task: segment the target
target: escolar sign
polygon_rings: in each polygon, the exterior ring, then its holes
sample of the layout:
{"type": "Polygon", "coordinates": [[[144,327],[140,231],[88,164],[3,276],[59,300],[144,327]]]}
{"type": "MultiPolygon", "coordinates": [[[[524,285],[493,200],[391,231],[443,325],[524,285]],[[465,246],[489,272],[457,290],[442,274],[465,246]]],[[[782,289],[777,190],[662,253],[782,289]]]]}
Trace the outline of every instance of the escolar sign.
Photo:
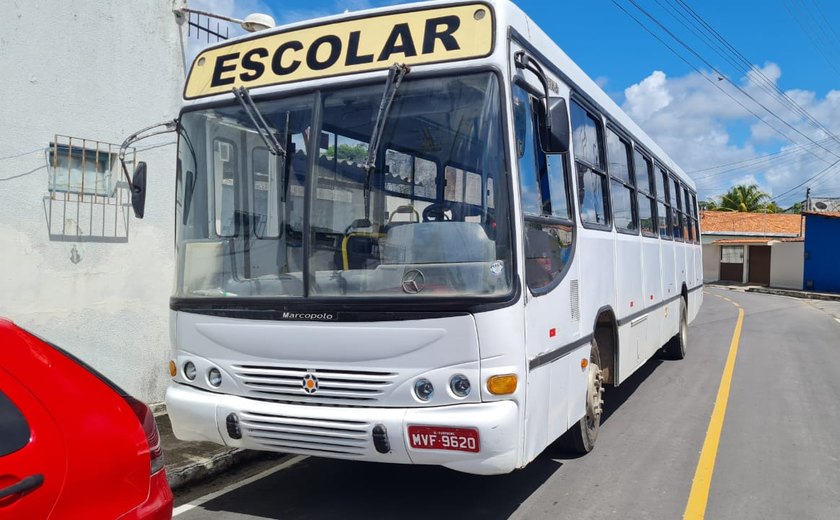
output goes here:
{"type": "Polygon", "coordinates": [[[345,74],[385,69],[395,62],[413,65],[489,56],[493,47],[493,28],[492,11],[484,3],[388,14],[304,28],[257,37],[204,51],[195,60],[186,84],[184,97],[190,99],[228,92],[239,86],[250,88],[345,74]]]}

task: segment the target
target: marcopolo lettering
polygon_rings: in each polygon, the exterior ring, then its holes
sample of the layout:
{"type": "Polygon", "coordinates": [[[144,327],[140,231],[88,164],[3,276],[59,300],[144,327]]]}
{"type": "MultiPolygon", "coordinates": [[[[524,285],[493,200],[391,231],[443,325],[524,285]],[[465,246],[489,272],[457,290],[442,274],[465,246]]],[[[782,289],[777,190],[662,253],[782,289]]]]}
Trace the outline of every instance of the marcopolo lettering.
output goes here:
{"type": "Polygon", "coordinates": [[[445,15],[426,19],[421,33],[413,34],[409,23],[397,23],[392,26],[378,53],[361,54],[360,49],[365,41],[365,34],[361,31],[350,31],[345,40],[337,34],[329,34],[320,36],[306,46],[303,41],[296,39],[286,41],[274,48],[255,47],[243,53],[232,52],[216,56],[210,81],[210,88],[236,84],[237,78],[242,82],[253,82],[258,80],[266,73],[268,64],[273,74],[280,77],[291,75],[304,66],[311,71],[324,71],[340,64],[347,67],[383,62],[388,64],[392,61],[443,52],[452,52],[462,49],[456,33],[461,26],[461,19],[455,15],[445,15]]]}
{"type": "Polygon", "coordinates": [[[295,320],[325,321],[335,320],[335,315],[331,313],[299,313],[284,311],[282,315],[282,319],[295,320]]]}

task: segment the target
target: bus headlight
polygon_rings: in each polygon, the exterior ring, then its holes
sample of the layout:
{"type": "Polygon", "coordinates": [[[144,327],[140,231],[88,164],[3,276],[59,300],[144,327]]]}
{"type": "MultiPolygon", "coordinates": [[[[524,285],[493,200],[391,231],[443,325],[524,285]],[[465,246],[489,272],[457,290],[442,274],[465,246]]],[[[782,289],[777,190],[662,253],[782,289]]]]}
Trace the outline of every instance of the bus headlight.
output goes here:
{"type": "Polygon", "coordinates": [[[471,389],[471,385],[468,378],[462,374],[458,374],[451,377],[449,384],[450,389],[455,396],[462,398],[467,397],[469,394],[471,389]]]}
{"type": "Polygon", "coordinates": [[[208,372],[208,378],[207,380],[210,385],[214,387],[219,387],[222,381],[222,377],[220,371],[216,368],[211,368],[208,372]]]}
{"type": "Polygon", "coordinates": [[[433,397],[434,393],[434,388],[432,383],[428,379],[422,378],[416,381],[414,385],[414,392],[418,399],[422,401],[429,401],[433,397]]]}
{"type": "Polygon", "coordinates": [[[192,381],[195,379],[197,371],[195,366],[193,362],[187,361],[183,367],[183,374],[187,380],[192,381]]]}

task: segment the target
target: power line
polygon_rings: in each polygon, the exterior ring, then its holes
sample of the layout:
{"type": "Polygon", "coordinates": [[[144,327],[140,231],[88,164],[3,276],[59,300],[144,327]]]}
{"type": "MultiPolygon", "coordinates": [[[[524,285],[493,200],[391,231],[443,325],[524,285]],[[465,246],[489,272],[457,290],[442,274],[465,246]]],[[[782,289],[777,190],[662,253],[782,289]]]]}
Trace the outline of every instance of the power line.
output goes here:
{"type": "Polygon", "coordinates": [[[788,136],[765,120],[754,111],[745,105],[731,94],[722,88],[699,69],[699,68],[684,57],[676,50],[648,27],[639,19],[619,4],[617,0],[611,0],[615,5],[632,19],[654,38],[661,43],[668,49],[678,58],[694,70],[704,79],[745,110],[754,116],[759,122],[763,123],[785,139],[789,141],[794,142],[788,136]]]}
{"type": "MultiPolygon", "coordinates": [[[[707,178],[734,171],[740,170],[739,165],[747,165],[742,168],[748,169],[762,164],[774,162],[784,159],[790,159],[790,156],[799,155],[806,151],[805,148],[814,145],[804,144],[787,149],[781,149],[778,151],[756,156],[750,158],[691,171],[686,172],[692,175],[695,180],[707,178]],[[695,175],[704,173],[709,172],[704,175],[695,175]]],[[[827,138],[821,142],[823,143],[832,139],[827,138]]],[[[819,159],[828,164],[827,160],[821,158],[819,159]]]]}
{"type": "MultiPolygon", "coordinates": [[[[719,79],[724,79],[744,95],[758,105],[767,113],[804,138],[839,159],[839,155],[818,143],[788,122],[754,97],[745,90],[730,80],[712,64],[689,45],[677,36],[634,0],[627,0],[637,9],[664,32],[718,75],[719,79]]],[[[757,114],[709,79],[693,64],[688,61],[649,29],[625,9],[618,4],[617,0],[611,1],[632,18],[682,60],[698,72],[708,81],[714,85],[737,103],[786,139],[792,141],[789,137],[771,125],[757,114]]]]}
{"type": "Polygon", "coordinates": [[[840,139],[818,120],[794,100],[784,92],[758,68],[707,22],[683,0],[676,0],[681,6],[711,34],[728,49],[730,54],[736,58],[742,65],[740,73],[752,74],[755,79],[759,79],[762,84],[758,86],[773,97],[784,106],[805,119],[813,127],[822,131],[839,143],[840,139]]]}

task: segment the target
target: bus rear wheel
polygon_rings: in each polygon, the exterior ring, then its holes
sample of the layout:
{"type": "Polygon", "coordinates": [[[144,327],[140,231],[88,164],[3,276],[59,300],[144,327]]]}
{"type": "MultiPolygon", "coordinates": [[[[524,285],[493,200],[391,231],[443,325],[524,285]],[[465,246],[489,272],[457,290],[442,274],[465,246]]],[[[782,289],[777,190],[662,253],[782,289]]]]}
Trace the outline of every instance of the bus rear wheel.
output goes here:
{"type": "Polygon", "coordinates": [[[591,451],[594,447],[599,432],[603,405],[602,395],[604,390],[599,351],[597,341],[593,338],[591,347],[588,382],[587,386],[585,415],[561,437],[561,446],[566,450],[576,454],[585,454],[591,451]]]}

